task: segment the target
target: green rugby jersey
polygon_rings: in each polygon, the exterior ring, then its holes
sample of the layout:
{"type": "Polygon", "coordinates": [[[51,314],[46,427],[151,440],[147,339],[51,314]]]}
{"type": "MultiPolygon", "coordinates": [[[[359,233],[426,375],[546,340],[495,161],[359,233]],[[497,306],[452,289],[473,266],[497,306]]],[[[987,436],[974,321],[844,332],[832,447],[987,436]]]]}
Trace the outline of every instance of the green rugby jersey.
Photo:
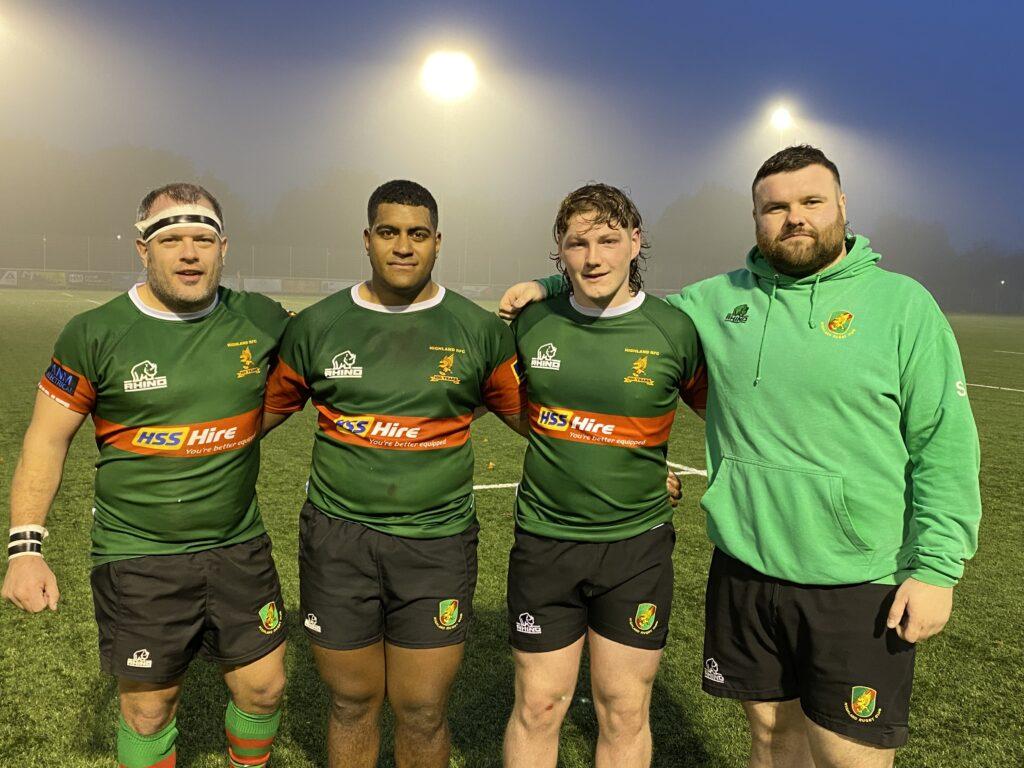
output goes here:
{"type": "Polygon", "coordinates": [[[264,389],[269,368],[289,313],[265,296],[219,288],[216,301],[206,310],[182,316],[155,310],[142,303],[136,287],[105,304],[72,318],[59,336],[50,365],[38,387],[58,403],[79,413],[92,413],[99,452],[96,468],[92,555],[95,564],[145,555],[189,553],[246,541],[264,532],[255,493],[264,389]]]}
{"type": "Polygon", "coordinates": [[[361,299],[358,285],[320,301],[294,317],[283,339],[278,364],[268,381],[266,410],[277,413],[298,412],[310,397],[319,413],[308,491],[309,501],[324,513],[402,537],[431,538],[452,535],[465,530],[474,520],[472,487],[473,455],[469,433],[474,410],[481,405],[501,414],[520,413],[523,404],[513,336],[501,319],[441,286],[434,298],[405,307],[385,307],[361,299]]]}
{"type": "Polygon", "coordinates": [[[530,427],[523,477],[516,500],[517,525],[533,534],[558,539],[589,541],[611,541],[629,538],[671,519],[672,511],[665,489],[667,445],[680,394],[692,408],[705,408],[707,386],[703,354],[691,319],[660,300],[640,293],[624,305],[601,311],[580,306],[567,294],[528,306],[513,324],[520,363],[526,371],[530,427]]]}

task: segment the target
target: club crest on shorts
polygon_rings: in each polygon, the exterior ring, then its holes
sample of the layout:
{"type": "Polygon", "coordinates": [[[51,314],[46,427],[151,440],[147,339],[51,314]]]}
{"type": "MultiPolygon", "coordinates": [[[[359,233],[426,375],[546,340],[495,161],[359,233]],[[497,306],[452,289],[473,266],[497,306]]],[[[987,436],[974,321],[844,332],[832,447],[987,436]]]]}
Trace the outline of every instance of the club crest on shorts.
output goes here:
{"type": "Polygon", "coordinates": [[[657,605],[650,603],[640,603],[637,608],[635,616],[629,620],[630,626],[636,633],[645,635],[650,634],[657,627],[658,623],[656,617],[657,605]]]}
{"type": "Polygon", "coordinates": [[[276,601],[270,601],[259,610],[259,616],[261,623],[258,629],[265,634],[272,634],[280,629],[281,625],[281,613],[276,605],[276,601]]]}
{"type": "Polygon", "coordinates": [[[846,711],[852,719],[862,723],[874,722],[881,715],[882,709],[877,706],[877,690],[870,687],[864,686],[852,686],[850,699],[845,705],[846,711]]]}
{"type": "Polygon", "coordinates": [[[435,626],[440,629],[448,631],[455,629],[462,620],[462,615],[459,609],[459,600],[455,599],[448,599],[439,601],[438,614],[434,619],[435,626]]]}
{"type": "Polygon", "coordinates": [[[846,338],[856,333],[856,329],[851,328],[854,317],[853,313],[846,311],[836,311],[831,314],[826,322],[822,322],[820,326],[822,331],[829,337],[841,339],[846,338]]]}

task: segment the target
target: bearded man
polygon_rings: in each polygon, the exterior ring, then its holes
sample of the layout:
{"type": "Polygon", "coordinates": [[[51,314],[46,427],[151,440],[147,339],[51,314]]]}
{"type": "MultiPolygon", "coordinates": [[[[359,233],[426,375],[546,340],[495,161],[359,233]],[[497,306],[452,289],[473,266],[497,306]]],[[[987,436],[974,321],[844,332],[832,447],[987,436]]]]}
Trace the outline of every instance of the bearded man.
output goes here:
{"type": "MultiPolygon", "coordinates": [[[[784,149],[761,165],[752,186],[757,245],[747,254],[746,268],[698,282],[666,300],[694,321],[706,356],[709,384],[706,416],[709,487],[701,501],[714,550],[707,587],[703,674],[705,692],[742,701],[751,731],[751,767],[884,768],[893,764],[895,749],[906,742],[916,643],[940,632],[951,615],[953,589],[976,548],[981,506],[978,478],[980,450],[955,337],[931,295],[913,279],[881,269],[866,237],[846,235],[846,201],[837,167],[818,149],[805,145],[784,149]]],[[[533,299],[562,289],[560,277],[513,287],[501,301],[506,318],[533,299]]]]}

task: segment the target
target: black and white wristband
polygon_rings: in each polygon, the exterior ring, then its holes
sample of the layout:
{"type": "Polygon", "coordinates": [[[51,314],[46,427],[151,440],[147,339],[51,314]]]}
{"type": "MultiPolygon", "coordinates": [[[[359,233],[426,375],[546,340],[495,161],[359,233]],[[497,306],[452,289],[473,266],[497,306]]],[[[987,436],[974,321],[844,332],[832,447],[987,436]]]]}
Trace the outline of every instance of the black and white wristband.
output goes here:
{"type": "Polygon", "coordinates": [[[8,560],[27,555],[42,556],[42,542],[49,534],[47,529],[40,525],[31,524],[10,528],[8,551],[8,560]]]}

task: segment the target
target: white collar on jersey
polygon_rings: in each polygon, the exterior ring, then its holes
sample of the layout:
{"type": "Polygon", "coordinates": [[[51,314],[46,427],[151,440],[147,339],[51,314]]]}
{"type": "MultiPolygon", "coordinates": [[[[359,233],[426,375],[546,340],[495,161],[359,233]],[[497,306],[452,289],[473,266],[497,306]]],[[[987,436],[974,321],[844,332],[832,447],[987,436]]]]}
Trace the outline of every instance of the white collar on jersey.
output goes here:
{"type": "Polygon", "coordinates": [[[624,315],[638,308],[643,302],[646,296],[644,292],[640,291],[626,303],[612,307],[603,308],[590,307],[582,306],[576,301],[574,296],[570,295],[570,303],[573,309],[582,314],[589,317],[609,318],[624,315]]]}
{"type": "Polygon", "coordinates": [[[359,293],[359,287],[364,283],[358,283],[351,287],[351,295],[354,303],[363,308],[379,312],[392,314],[413,312],[425,310],[437,306],[443,300],[446,290],[443,286],[439,285],[437,293],[430,299],[403,306],[389,306],[368,301],[362,298],[359,293]]]}
{"type": "Polygon", "coordinates": [[[219,292],[215,295],[211,304],[205,308],[194,312],[184,313],[177,313],[155,309],[145,304],[138,292],[138,287],[144,283],[137,283],[128,292],[129,297],[135,306],[145,315],[159,319],[177,321],[185,321],[198,319],[210,314],[217,307],[219,300],[219,292]]]}

